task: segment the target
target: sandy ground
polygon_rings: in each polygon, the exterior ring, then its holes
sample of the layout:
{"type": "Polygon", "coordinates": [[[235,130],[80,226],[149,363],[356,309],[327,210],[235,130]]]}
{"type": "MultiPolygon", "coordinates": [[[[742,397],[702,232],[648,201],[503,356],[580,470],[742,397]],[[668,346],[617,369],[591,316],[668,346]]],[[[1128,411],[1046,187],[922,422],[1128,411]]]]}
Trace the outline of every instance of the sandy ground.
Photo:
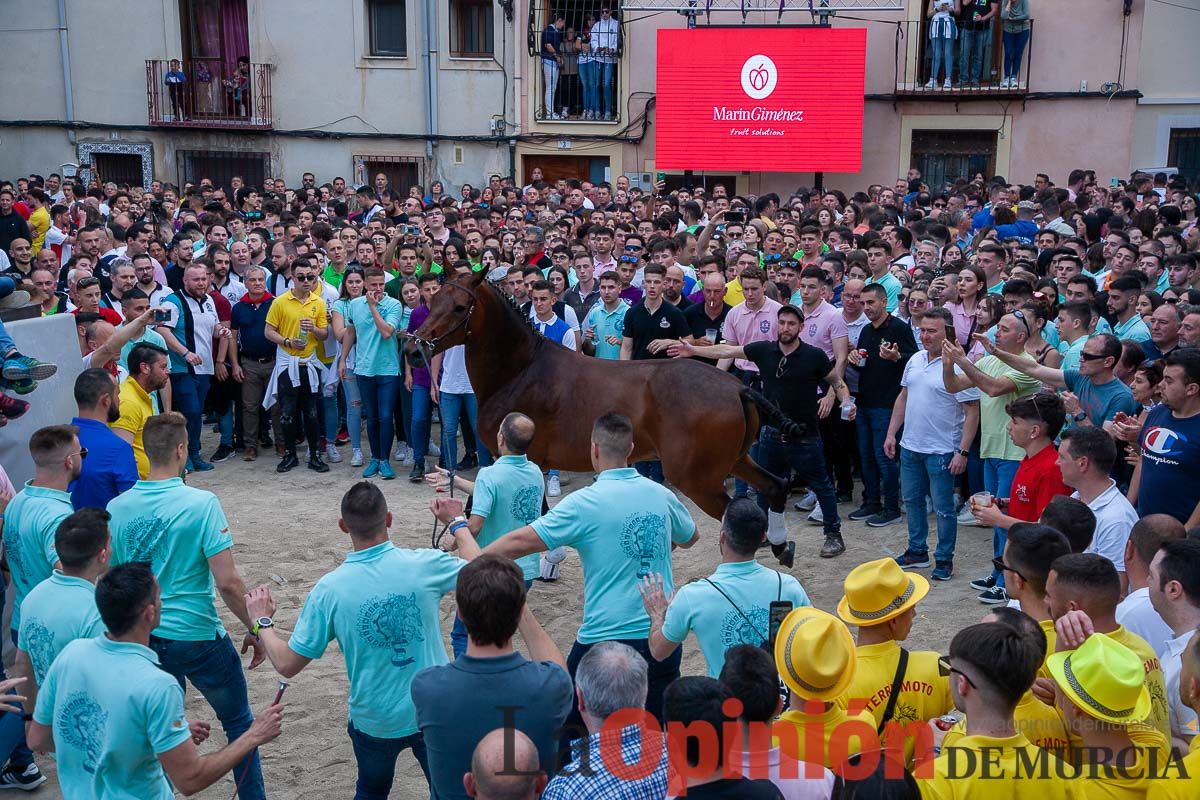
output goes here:
{"type": "MultiPolygon", "coordinates": [[[[306,594],[320,577],[340,564],[349,548],[349,538],[336,527],[339,498],[361,471],[349,466],[349,447],[341,449],[346,459],[322,476],[302,468],[280,477],[274,472],[274,454],[248,465],[238,457],[217,466],[214,471],[189,478],[189,484],[215,492],[220,497],[234,534],[236,561],[247,587],[269,583],[279,605],[277,620],[280,630],[289,633],[306,594]]],[[[351,798],[357,769],[346,730],[347,685],[342,654],[334,642],[324,656],[295,677],[287,693],[283,736],[263,749],[262,758],[268,797],[284,800],[351,798]]],[[[845,554],[833,560],[820,559],[821,527],[807,524],[802,513],[788,511],[789,526],[799,548],[794,572],[818,608],[834,611],[845,575],[858,563],[902,553],[907,540],[904,520],[880,530],[844,521],[845,554]]],[[[908,647],[945,651],[954,632],[986,614],[967,582],[984,573],[991,557],[991,529],[960,527],[954,578],[950,583],[935,583],[919,609],[908,647]]],[[[554,584],[535,583],[529,597],[533,611],[565,654],[569,649],[582,616],[582,570],[573,551],[562,566],[561,580],[554,584]]],[[[433,490],[406,481],[407,467],[395,481],[379,481],[394,514],[393,540],[402,547],[429,547],[432,518],[427,509],[433,490]]],[[[677,585],[708,575],[720,561],[717,545],[718,524],[687,502],[701,531],[701,541],[690,550],[676,550],[673,561],[677,585]]],[[[399,759],[392,799],[424,800],[429,794],[416,761],[406,752],[399,759]]],[[[252,707],[261,709],[274,697],[278,678],[267,662],[248,674],[252,707]]],[[[188,717],[210,721],[215,728],[209,749],[225,744],[217,720],[201,695],[189,686],[187,700],[188,717]]],[[[704,660],[693,638],[684,644],[683,674],[705,674],[704,660]]],[[[227,777],[196,797],[212,800],[233,796],[233,781],[227,777]]],[[[453,602],[449,597],[442,603],[442,629],[448,654],[453,602]]],[[[63,797],[53,777],[36,795],[45,798],[63,797]]],[[[586,485],[591,475],[572,474],[566,493],[586,485]]],[[[217,602],[229,631],[238,633],[242,626],[217,602]]],[[[204,452],[209,455],[218,441],[206,431],[204,452]]],[[[39,756],[43,770],[53,776],[53,761],[39,756]]],[[[853,508],[844,503],[840,508],[843,517],[853,508]]]]}

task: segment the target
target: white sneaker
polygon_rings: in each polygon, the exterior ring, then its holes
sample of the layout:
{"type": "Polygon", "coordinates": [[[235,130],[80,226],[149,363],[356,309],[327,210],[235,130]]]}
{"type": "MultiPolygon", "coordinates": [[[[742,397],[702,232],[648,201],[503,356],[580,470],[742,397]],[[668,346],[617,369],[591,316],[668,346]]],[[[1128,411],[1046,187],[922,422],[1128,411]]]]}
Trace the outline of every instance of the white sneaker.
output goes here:
{"type": "Polygon", "coordinates": [[[363,465],[363,455],[361,449],[353,449],[352,458],[350,462],[350,466],[355,467],[359,467],[363,465]]]}
{"type": "Polygon", "coordinates": [[[559,476],[555,475],[550,475],[547,480],[547,497],[557,497],[561,495],[561,486],[559,476]]]}
{"type": "Polygon", "coordinates": [[[942,88],[945,90],[952,90],[952,83],[950,78],[946,78],[943,84],[942,88]]]}
{"type": "Polygon", "coordinates": [[[326,458],[332,463],[339,463],[343,460],[335,445],[331,443],[326,446],[326,458]]]}
{"type": "Polygon", "coordinates": [[[822,509],[817,505],[808,516],[807,519],[810,523],[823,523],[824,519],[822,509]]]}
{"type": "Polygon", "coordinates": [[[809,490],[803,498],[795,504],[795,509],[802,511],[811,511],[817,506],[817,498],[815,494],[812,490],[809,490]]]}
{"type": "Polygon", "coordinates": [[[924,88],[931,90],[936,88],[936,79],[932,78],[925,84],[924,88]]]}
{"type": "Polygon", "coordinates": [[[978,524],[976,518],[971,512],[970,508],[969,504],[964,504],[957,517],[957,524],[964,526],[977,526],[978,524]]]}
{"type": "Polygon", "coordinates": [[[393,461],[399,464],[408,464],[411,458],[411,450],[406,443],[400,442],[402,443],[397,443],[393,453],[393,461]]]}
{"type": "Polygon", "coordinates": [[[440,447],[435,443],[431,440],[429,444],[427,452],[428,456],[434,457],[436,458],[441,456],[440,447]]]}

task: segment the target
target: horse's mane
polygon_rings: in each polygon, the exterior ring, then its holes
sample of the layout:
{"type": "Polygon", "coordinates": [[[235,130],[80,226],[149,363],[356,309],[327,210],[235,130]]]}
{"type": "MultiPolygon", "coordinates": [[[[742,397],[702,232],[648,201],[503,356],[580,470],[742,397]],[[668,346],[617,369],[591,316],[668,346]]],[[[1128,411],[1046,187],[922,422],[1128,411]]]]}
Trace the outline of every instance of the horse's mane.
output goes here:
{"type": "Polygon", "coordinates": [[[501,299],[501,305],[509,315],[515,317],[517,322],[535,336],[535,347],[539,347],[547,339],[539,333],[532,320],[528,314],[523,313],[520,306],[513,297],[500,289],[497,283],[485,279],[486,285],[501,299]]]}

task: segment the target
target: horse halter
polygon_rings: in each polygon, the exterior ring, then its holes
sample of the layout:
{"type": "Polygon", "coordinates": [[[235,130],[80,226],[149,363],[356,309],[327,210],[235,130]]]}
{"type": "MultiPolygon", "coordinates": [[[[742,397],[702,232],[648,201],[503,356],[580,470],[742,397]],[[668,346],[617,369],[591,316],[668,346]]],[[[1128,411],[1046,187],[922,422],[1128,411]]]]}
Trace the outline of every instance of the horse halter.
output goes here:
{"type": "Polygon", "coordinates": [[[478,300],[476,293],[471,289],[456,282],[444,284],[444,290],[453,287],[461,290],[469,296],[469,302],[466,312],[461,319],[442,335],[428,340],[420,339],[414,335],[413,339],[420,345],[428,346],[431,351],[436,348],[437,344],[457,331],[468,323],[472,315],[478,300]]]}

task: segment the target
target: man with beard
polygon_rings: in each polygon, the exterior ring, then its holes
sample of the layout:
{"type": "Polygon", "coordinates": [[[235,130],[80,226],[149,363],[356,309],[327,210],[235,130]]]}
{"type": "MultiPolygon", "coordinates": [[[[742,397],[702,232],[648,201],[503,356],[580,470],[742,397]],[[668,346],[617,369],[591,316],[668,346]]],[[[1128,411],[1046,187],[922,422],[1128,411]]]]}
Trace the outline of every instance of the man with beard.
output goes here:
{"type": "Polygon", "coordinates": [[[268,259],[267,244],[270,238],[266,229],[257,227],[250,230],[247,236],[246,242],[250,249],[250,264],[270,267],[267,263],[268,259]]]}
{"type": "Polygon", "coordinates": [[[156,278],[152,260],[147,253],[134,257],[132,261],[137,282],[136,287],[150,299],[150,305],[156,307],[162,305],[163,299],[174,292],[171,288],[160,283],[156,278]]]}
{"type": "Polygon", "coordinates": [[[78,430],[79,442],[91,457],[83,461],[80,475],[70,487],[72,503],[76,510],[87,507],[104,508],[110,500],[131,487],[139,477],[133,450],[130,444],[115,434],[108,426],[120,419],[119,384],[108,371],[99,367],[86,370],[77,377],[74,387],[74,395],[79,414],[70,421],[78,430]]]}

